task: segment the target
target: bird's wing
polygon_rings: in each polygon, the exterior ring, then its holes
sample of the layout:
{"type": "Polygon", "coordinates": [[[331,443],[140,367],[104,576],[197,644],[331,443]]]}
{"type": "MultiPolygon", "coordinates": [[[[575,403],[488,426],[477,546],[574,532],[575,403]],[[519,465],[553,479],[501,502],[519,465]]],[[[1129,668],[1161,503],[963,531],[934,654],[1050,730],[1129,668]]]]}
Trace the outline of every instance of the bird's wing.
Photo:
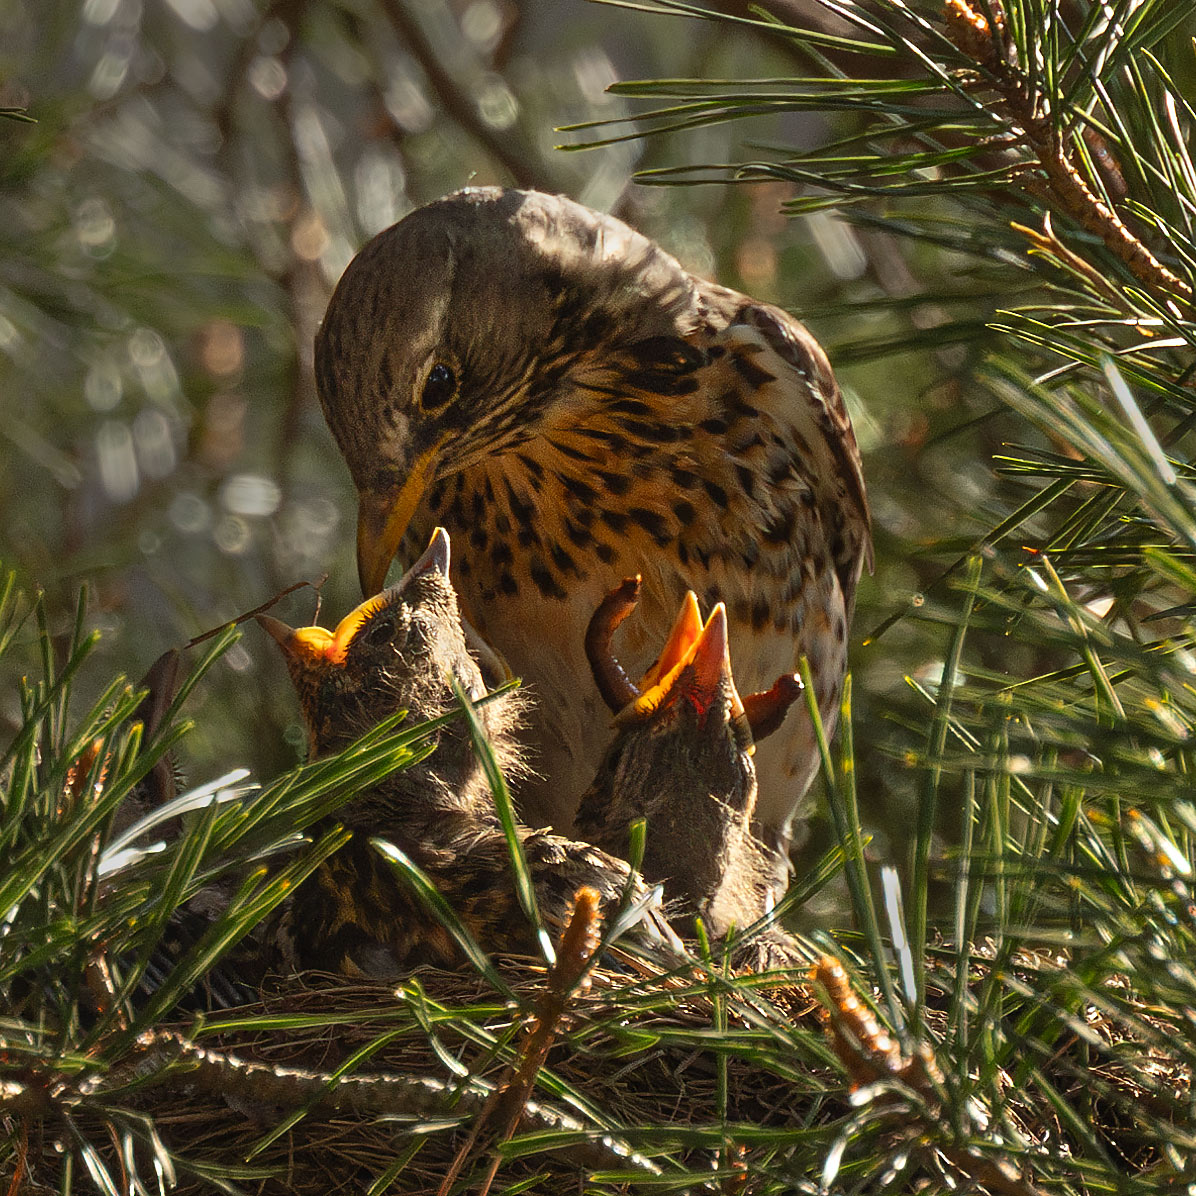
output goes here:
{"type": "Polygon", "coordinates": [[[818,424],[837,464],[847,498],[860,525],[861,543],[865,563],[871,572],[873,566],[870,517],[858,445],[841,391],[835,379],[825,352],[803,324],[781,309],[767,304],[747,303],[739,308],[738,320],[757,329],[770,348],[808,382],[810,396],[817,404],[818,424]]]}

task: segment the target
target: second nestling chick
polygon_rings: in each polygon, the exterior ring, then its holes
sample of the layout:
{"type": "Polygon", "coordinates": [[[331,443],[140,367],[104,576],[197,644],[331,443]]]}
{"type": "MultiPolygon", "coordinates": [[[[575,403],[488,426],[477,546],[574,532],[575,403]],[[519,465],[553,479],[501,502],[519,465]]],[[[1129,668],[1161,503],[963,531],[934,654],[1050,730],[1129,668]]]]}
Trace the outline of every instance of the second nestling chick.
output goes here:
{"type": "MultiPolygon", "coordinates": [[[[453,938],[368,842],[371,835],[391,842],[426,873],[472,935],[488,950],[535,953],[536,937],[518,902],[508,846],[464,720],[455,718],[440,729],[436,750],[420,762],[378,782],[346,803],[336,817],[356,833],[295,893],[281,930],[283,965],[386,980],[419,964],[454,965],[462,959],[453,938]]],[[[273,618],[260,620],[283,650],[300,702],[313,759],[335,753],[402,708],[415,720],[441,715],[456,707],[452,679],[473,699],[485,695],[480,671],[467,650],[455,593],[449,579],[449,540],[438,528],[426,552],[396,585],[363,603],[331,632],[317,626],[293,630],[273,618]]],[[[679,952],[680,944],[659,911],[659,902],[622,860],[582,843],[522,827],[517,830],[542,918],[549,926],[563,924],[579,886],[595,888],[606,911],[619,906],[626,892],[643,910],[632,934],[641,946],[679,952]]],[[[521,766],[516,737],[522,697],[512,691],[477,708],[500,765],[518,770],[521,766]]]]}
{"type": "MultiPolygon", "coordinates": [[[[590,786],[582,798],[576,821],[577,833],[610,851],[626,855],[630,823],[645,818],[648,828],[642,870],[646,880],[663,882],[670,907],[679,902],[687,913],[700,915],[712,934],[721,938],[733,927],[746,928],[771,910],[779,861],[753,830],[758,785],[752,758],[755,740],[777,729],[802,687],[794,674],[782,675],[771,690],[740,699],[731,672],[725,611],[720,602],[703,626],[694,593],[687,595],[662,654],[637,687],[628,679],[611,653],[612,633],[637,605],[639,578],[627,580],[604,600],[591,621],[585,645],[599,690],[615,714],[615,735],[590,786]]],[[[759,962],[782,962],[785,951],[757,951],[759,962]]]]}

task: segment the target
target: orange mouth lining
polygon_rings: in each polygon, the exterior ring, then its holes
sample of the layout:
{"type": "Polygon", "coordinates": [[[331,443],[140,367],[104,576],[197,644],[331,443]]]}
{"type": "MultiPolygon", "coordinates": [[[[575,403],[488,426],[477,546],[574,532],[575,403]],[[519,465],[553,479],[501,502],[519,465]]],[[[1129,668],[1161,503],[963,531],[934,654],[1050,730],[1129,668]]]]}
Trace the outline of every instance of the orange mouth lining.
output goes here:
{"type": "Polygon", "coordinates": [[[290,643],[293,650],[311,659],[326,661],[333,664],[343,663],[347,649],[363,623],[375,613],[386,605],[386,597],[385,593],[376,595],[362,603],[341,620],[333,633],[320,626],[303,627],[294,631],[290,643]]]}
{"type": "Polygon", "coordinates": [[[615,720],[616,724],[646,720],[668,699],[682,671],[688,667],[695,671],[695,685],[689,695],[703,721],[709,711],[720,681],[725,675],[730,683],[731,717],[736,719],[745,712],[730,671],[725,608],[722,603],[717,604],[703,627],[695,600],[690,594],[687,598],[660,659],[645,675],[645,682],[651,682],[634,702],[615,720]],[[668,670],[660,675],[662,667],[668,670]]]}

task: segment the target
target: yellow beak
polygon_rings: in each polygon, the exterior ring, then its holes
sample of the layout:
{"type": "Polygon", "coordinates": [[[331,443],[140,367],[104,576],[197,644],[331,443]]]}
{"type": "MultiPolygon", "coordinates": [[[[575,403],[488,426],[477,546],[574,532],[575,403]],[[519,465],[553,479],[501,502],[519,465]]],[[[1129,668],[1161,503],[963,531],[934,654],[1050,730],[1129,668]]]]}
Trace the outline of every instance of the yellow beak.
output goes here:
{"type": "Polygon", "coordinates": [[[442,439],[415,460],[405,481],[397,490],[377,491],[362,491],[360,495],[357,534],[357,554],[359,578],[363,594],[368,597],[381,590],[391,562],[416,510],[434,475],[442,439]]]}

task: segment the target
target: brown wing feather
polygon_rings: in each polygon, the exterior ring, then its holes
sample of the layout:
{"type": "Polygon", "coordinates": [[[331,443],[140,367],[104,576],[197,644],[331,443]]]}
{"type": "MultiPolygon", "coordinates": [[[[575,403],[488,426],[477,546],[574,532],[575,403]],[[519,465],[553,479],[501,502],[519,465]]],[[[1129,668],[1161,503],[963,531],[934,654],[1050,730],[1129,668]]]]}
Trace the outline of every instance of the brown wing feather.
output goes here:
{"type": "Polygon", "coordinates": [[[824,351],[805,326],[780,308],[769,305],[751,303],[743,305],[738,314],[739,320],[757,329],[775,352],[809,382],[811,395],[818,401],[819,424],[839,469],[839,475],[855,526],[850,529],[848,558],[836,562],[845,595],[853,595],[858,576],[860,553],[870,573],[873,567],[870,515],[857,440],[841,392],[824,351]]]}

